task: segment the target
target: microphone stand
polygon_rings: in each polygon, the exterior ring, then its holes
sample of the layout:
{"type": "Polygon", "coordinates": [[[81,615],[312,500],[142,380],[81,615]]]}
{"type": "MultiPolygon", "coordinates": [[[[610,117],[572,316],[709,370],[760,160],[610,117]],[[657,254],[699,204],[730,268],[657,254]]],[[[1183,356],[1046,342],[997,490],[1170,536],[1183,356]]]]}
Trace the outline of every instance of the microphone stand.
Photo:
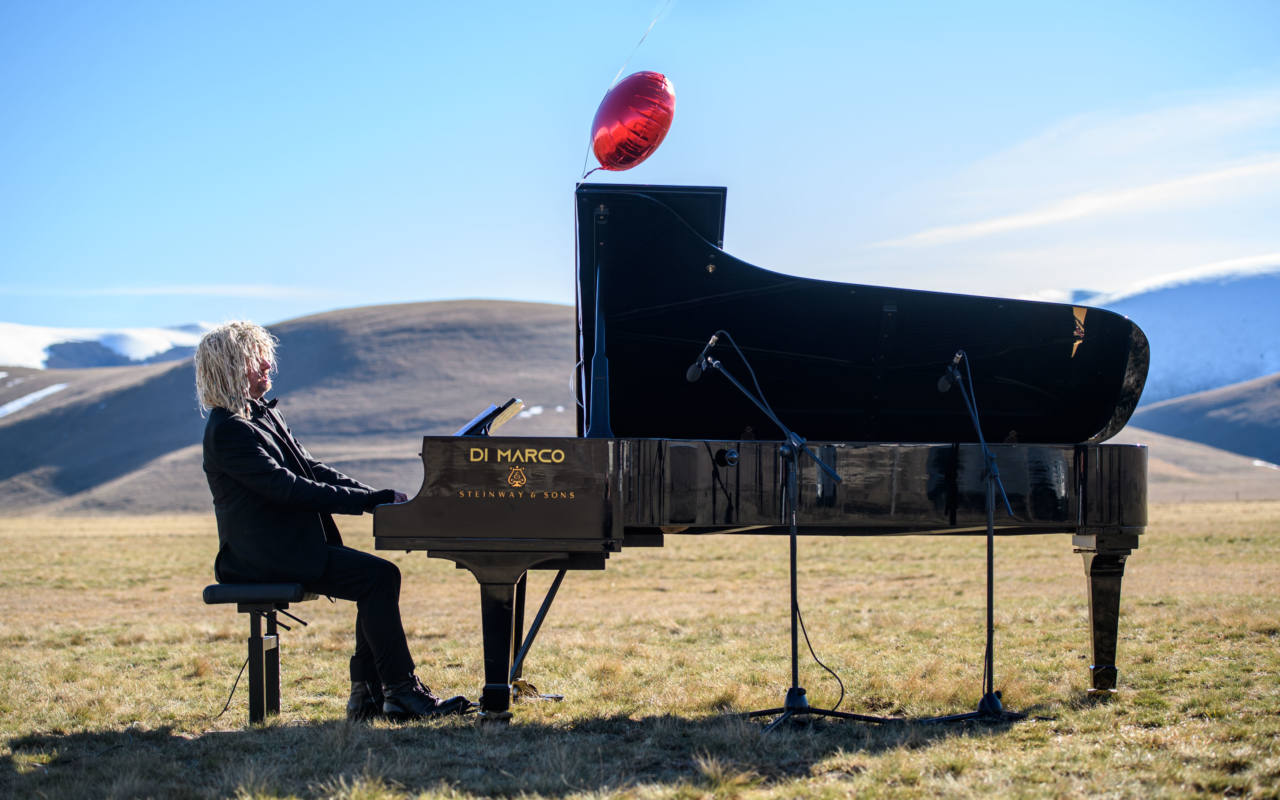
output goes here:
{"type": "MultiPolygon", "coordinates": [[[[986,444],[982,431],[974,393],[968,355],[962,350],[957,352],[957,360],[950,365],[943,380],[953,382],[959,387],[963,402],[973,424],[984,458],[985,502],[987,538],[986,559],[986,634],[984,662],[983,693],[976,711],[923,719],[923,723],[945,723],[975,720],[994,722],[1023,720],[1027,714],[1004,709],[1001,699],[1001,692],[994,689],[994,600],[993,595],[994,573],[994,521],[995,491],[998,487],[1009,515],[1014,516],[999,474],[995,455],[986,444]],[[957,368],[960,359],[966,364],[964,376],[957,368]]],[[[950,386],[940,382],[939,388],[943,391],[950,386]]]]}
{"type": "Polygon", "coordinates": [[[791,684],[781,707],[748,712],[747,718],[780,715],[763,729],[765,733],[772,731],[788,720],[803,716],[819,716],[879,723],[893,721],[889,718],[857,714],[810,706],[807,700],[805,689],[799,686],[798,662],[798,633],[799,617],[797,567],[797,542],[798,464],[801,453],[808,455],[836,484],[841,482],[840,476],[809,449],[804,439],[786,427],[766,404],[743,385],[717,360],[705,355],[700,365],[701,369],[712,368],[719,372],[783,432],[786,442],[778,451],[787,460],[785,514],[789,521],[790,558],[789,567],[791,614],[790,631],[791,684]]]}

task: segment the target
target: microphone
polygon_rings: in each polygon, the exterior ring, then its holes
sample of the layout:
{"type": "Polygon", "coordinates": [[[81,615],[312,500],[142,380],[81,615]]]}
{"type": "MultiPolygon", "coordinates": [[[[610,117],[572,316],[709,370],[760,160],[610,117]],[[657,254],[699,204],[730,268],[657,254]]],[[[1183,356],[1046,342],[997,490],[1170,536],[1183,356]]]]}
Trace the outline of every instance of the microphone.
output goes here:
{"type": "Polygon", "coordinates": [[[953,383],[958,377],[958,373],[957,368],[964,356],[964,350],[958,350],[943,375],[939,379],[937,383],[937,388],[940,393],[945,393],[949,391],[953,383]]]}
{"type": "Polygon", "coordinates": [[[686,371],[686,380],[691,383],[697,381],[701,376],[705,368],[705,364],[708,354],[718,341],[718,333],[713,335],[703,349],[698,358],[686,371]]]}

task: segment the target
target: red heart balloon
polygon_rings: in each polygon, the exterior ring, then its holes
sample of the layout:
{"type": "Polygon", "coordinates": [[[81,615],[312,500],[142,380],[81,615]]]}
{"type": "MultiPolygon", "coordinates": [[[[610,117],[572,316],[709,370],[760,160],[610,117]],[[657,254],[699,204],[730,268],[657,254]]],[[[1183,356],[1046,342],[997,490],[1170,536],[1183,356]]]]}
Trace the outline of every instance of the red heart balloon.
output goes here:
{"type": "Polygon", "coordinates": [[[630,75],[610,89],[600,104],[593,121],[592,135],[593,151],[602,168],[617,171],[625,170],[635,166],[650,156],[664,140],[673,120],[675,101],[674,89],[670,81],[661,73],[642,71],[630,75]]]}

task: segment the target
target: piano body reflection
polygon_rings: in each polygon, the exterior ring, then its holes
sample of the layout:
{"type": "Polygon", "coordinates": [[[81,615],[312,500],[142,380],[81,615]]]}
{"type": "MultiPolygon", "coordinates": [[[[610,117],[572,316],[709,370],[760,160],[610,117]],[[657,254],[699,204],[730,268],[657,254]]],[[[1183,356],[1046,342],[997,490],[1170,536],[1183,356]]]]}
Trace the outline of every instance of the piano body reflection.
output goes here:
{"type": "MultiPolygon", "coordinates": [[[[427,437],[423,440],[424,483],[412,501],[375,510],[374,537],[378,549],[425,550],[471,571],[480,583],[485,675],[481,710],[502,715],[542,612],[527,636],[523,630],[525,576],[528,570],[604,569],[608,557],[627,548],[661,546],[668,535],[713,533],[786,534],[782,493],[786,464],[780,433],[738,392],[714,374],[696,384],[686,381],[685,370],[716,329],[728,330],[741,348],[774,410],[843,480],[837,484],[807,459],[800,460],[798,522],[800,535],[974,534],[986,532],[986,466],[971,422],[958,397],[938,392],[937,380],[959,347],[970,357],[985,439],[992,444],[1013,515],[997,508],[996,534],[1066,533],[1084,558],[1092,640],[1091,692],[1114,691],[1120,590],[1124,566],[1146,525],[1146,448],[1102,443],[1128,421],[1146,380],[1148,349],[1143,332],[1129,320],[1101,309],[839,283],[788,276],[746,264],[722,249],[725,192],[722,188],[582,185],[577,189],[579,410],[577,438],[427,437]]],[[[745,367],[723,348],[716,355],[742,375],[745,367]]]]}

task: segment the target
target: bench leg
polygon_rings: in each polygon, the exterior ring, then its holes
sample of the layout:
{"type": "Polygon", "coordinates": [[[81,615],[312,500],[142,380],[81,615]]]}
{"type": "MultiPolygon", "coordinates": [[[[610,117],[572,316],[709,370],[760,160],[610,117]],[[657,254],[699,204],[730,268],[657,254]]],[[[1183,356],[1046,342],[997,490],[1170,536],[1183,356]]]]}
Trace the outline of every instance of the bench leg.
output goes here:
{"type": "Polygon", "coordinates": [[[267,714],[279,714],[279,657],[276,610],[250,611],[251,628],[248,646],[249,698],[249,724],[262,723],[267,714]],[[261,619],[266,618],[266,631],[264,636],[261,619]]]}
{"type": "Polygon", "coordinates": [[[265,678],[264,669],[264,655],[261,620],[257,611],[250,611],[251,630],[248,645],[249,723],[254,724],[264,721],[265,716],[264,691],[265,678]]]}
{"type": "Polygon", "coordinates": [[[277,629],[277,613],[274,609],[266,615],[267,621],[264,646],[266,650],[264,654],[265,704],[266,713],[270,715],[278,715],[280,710],[280,642],[277,629]]]}

